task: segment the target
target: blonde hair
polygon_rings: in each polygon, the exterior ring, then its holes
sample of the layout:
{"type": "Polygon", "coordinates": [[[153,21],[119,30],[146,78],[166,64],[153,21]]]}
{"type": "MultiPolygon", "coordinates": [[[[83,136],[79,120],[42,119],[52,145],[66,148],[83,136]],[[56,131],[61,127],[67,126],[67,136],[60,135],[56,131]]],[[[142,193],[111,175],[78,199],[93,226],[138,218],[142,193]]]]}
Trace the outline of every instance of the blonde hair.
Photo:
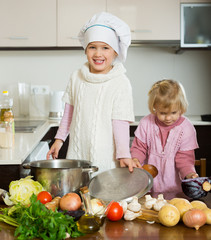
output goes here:
{"type": "Polygon", "coordinates": [[[150,90],[148,94],[149,98],[148,101],[148,105],[150,112],[154,114],[157,107],[160,106],[164,108],[169,108],[170,110],[173,106],[177,106],[179,108],[177,109],[181,111],[181,115],[187,111],[188,103],[186,97],[185,91],[181,83],[179,83],[173,80],[167,80],[165,79],[154,83],[150,90]]]}

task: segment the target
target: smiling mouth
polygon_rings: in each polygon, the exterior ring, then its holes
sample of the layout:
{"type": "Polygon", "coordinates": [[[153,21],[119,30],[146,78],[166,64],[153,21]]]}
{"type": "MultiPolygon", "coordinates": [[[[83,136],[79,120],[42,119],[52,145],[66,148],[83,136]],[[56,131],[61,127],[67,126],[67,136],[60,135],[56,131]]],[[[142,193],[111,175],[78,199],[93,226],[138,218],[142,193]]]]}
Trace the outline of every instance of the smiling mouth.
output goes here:
{"type": "Polygon", "coordinates": [[[95,60],[93,61],[97,64],[101,64],[105,61],[103,60],[95,60]]]}

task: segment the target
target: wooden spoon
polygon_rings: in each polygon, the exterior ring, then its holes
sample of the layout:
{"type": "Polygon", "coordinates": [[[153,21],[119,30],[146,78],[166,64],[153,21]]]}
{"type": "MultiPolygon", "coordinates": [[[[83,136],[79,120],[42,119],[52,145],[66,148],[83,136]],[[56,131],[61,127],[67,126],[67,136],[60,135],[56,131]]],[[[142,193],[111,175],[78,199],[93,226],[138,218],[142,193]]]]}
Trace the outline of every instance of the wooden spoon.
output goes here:
{"type": "Polygon", "coordinates": [[[146,164],[142,166],[144,170],[145,170],[151,174],[154,179],[157,175],[158,173],[158,172],[157,168],[153,165],[150,164],[146,164]]]}

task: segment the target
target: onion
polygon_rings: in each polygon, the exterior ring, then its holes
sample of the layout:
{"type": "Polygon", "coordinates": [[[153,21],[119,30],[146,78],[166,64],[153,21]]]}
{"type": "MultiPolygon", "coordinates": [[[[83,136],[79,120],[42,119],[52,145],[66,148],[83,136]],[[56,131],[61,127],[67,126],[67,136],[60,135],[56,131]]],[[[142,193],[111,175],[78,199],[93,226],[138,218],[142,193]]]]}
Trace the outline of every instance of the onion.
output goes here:
{"type": "Polygon", "coordinates": [[[186,226],[191,228],[195,228],[197,230],[206,223],[207,217],[206,219],[206,215],[202,210],[193,208],[189,210],[183,215],[183,221],[186,226]]]}
{"type": "Polygon", "coordinates": [[[79,195],[75,193],[71,192],[72,193],[68,193],[61,198],[60,203],[60,208],[61,210],[74,211],[78,210],[81,206],[81,199],[79,195]]]}

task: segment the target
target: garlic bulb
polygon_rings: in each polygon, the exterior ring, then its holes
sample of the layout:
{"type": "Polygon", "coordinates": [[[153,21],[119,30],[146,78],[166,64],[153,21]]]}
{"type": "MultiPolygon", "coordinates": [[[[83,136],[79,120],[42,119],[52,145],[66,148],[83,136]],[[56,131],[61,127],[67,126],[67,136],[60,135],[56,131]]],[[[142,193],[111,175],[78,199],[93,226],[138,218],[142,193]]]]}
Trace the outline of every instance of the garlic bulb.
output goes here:
{"type": "Polygon", "coordinates": [[[139,212],[141,209],[141,205],[138,201],[138,198],[135,196],[134,196],[132,201],[131,202],[130,204],[129,202],[127,209],[134,212],[139,212]]]}
{"type": "Polygon", "coordinates": [[[164,199],[163,194],[159,194],[155,204],[153,205],[153,209],[156,211],[160,211],[160,209],[168,202],[164,199]]]}
{"type": "Polygon", "coordinates": [[[152,209],[153,205],[156,203],[157,199],[156,198],[152,198],[151,195],[145,195],[145,198],[146,200],[144,204],[145,208],[150,209],[152,209]]]}
{"type": "Polygon", "coordinates": [[[143,215],[142,214],[142,211],[136,212],[132,212],[134,211],[127,210],[124,215],[124,219],[127,220],[131,221],[138,217],[139,216],[143,215]]]}
{"type": "Polygon", "coordinates": [[[122,206],[123,210],[123,213],[125,213],[127,209],[128,205],[126,200],[122,200],[118,203],[122,206]]]}
{"type": "Polygon", "coordinates": [[[157,202],[153,205],[153,209],[156,211],[160,211],[160,209],[168,202],[161,200],[160,200],[156,201],[157,202]]]}

